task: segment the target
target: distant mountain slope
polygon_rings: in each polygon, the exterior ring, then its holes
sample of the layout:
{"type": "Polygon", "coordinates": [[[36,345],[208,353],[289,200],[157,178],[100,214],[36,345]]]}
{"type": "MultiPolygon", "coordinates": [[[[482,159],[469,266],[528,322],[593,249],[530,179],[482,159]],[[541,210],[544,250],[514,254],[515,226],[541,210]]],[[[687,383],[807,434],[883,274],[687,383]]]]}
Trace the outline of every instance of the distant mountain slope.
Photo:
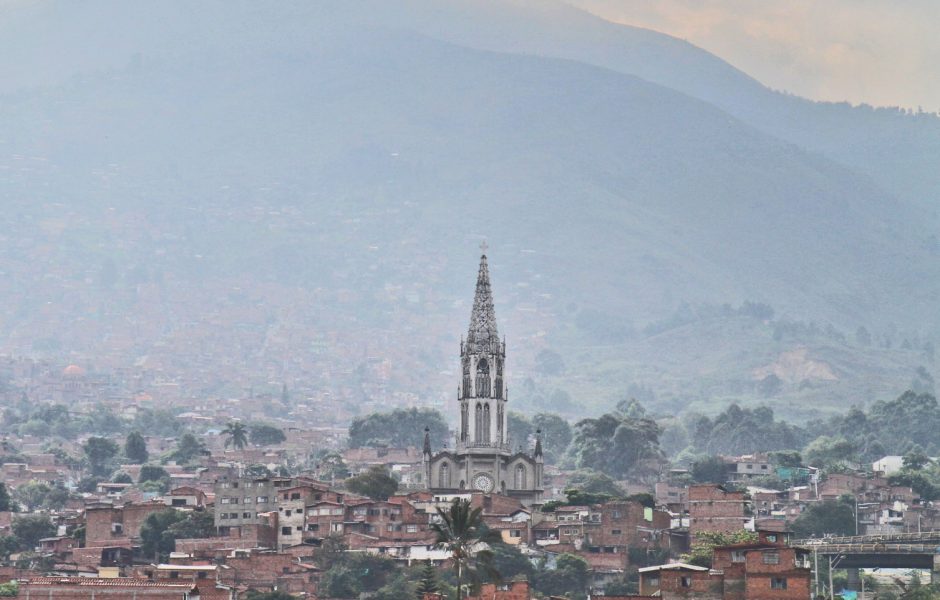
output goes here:
{"type": "Polygon", "coordinates": [[[424,0],[413,0],[414,14],[409,16],[418,30],[473,47],[573,59],[635,75],[708,101],[763,131],[839,161],[870,176],[890,192],[928,209],[936,221],[940,211],[940,118],[936,114],[907,115],[890,108],[853,107],[845,103],[815,102],[772,90],[713,55],[685,41],[645,29],[610,23],[580,10],[552,0],[446,0],[437,11],[427,11],[424,0]],[[425,15],[429,13],[440,17],[432,21],[425,15]]]}
{"type": "MultiPolygon", "coordinates": [[[[552,267],[558,280],[602,292],[600,303],[641,316],[678,299],[773,298],[779,306],[840,319],[927,318],[933,311],[911,306],[885,311],[898,288],[914,289],[915,297],[935,290],[919,276],[938,267],[922,248],[927,232],[913,225],[921,218],[849,171],[757,132],[707,104],[641,80],[571,62],[476,52],[402,32],[334,27],[329,38],[271,40],[268,35],[199,40],[188,36],[186,57],[142,58],[123,71],[87,77],[59,90],[5,99],[4,126],[13,153],[47,158],[61,191],[79,202],[98,194],[71,185],[108,164],[121,166],[106,188],[108,202],[132,189],[145,202],[179,202],[172,194],[199,192],[211,203],[220,187],[266,181],[288,182],[295,190],[339,197],[421,202],[414,232],[474,231],[553,253],[562,261],[552,267]]],[[[32,191],[28,178],[13,190],[24,196],[32,191]]],[[[392,232],[363,231],[387,243],[392,232]]]]}
{"type": "MultiPolygon", "coordinates": [[[[449,321],[473,274],[459,270],[482,236],[490,239],[498,314],[510,336],[536,341],[518,351],[529,362],[545,331],[564,326],[586,308],[642,325],[671,314],[682,303],[761,301],[798,318],[831,321],[851,332],[856,326],[936,331],[940,265],[933,253],[925,211],[882,190],[864,174],[760,130],[703,100],[632,75],[575,61],[476,50],[417,33],[456,16],[448,3],[419,27],[409,12],[392,19],[374,3],[156,3],[91,2],[29,5],[0,28],[0,67],[17,66],[0,100],[0,195],[7,210],[0,218],[0,234],[13,241],[0,254],[0,291],[9,299],[0,328],[12,340],[29,333],[29,323],[57,324],[65,337],[75,311],[92,304],[97,326],[133,321],[138,350],[146,355],[162,332],[145,321],[154,299],[143,293],[115,309],[108,291],[95,285],[113,270],[161,272],[185,296],[232,302],[261,324],[272,318],[243,292],[271,282],[317,292],[318,304],[293,307],[333,323],[375,331],[389,348],[459,335],[466,323],[449,321]],[[404,331],[377,298],[393,295],[403,287],[439,329],[404,331]],[[74,64],[30,81],[28,69],[48,63],[44,57],[67,56],[74,64]]],[[[167,318],[186,325],[220,317],[205,307],[181,301],[157,307],[167,318]]],[[[720,73],[730,68],[697,50],[687,57],[677,50],[677,58],[720,73]]],[[[681,47],[654,35],[636,47],[657,55],[681,47]]],[[[468,10],[464,26],[502,14],[503,4],[482,4],[483,14],[468,10]]],[[[231,355],[250,366],[263,349],[233,347],[231,355]]],[[[452,357],[421,356],[436,377],[452,357]]],[[[696,378],[694,356],[678,369],[696,378]]],[[[82,351],[109,344],[103,335],[82,351]]],[[[591,364],[596,356],[585,350],[579,360],[591,364]]],[[[644,362],[669,361],[670,356],[648,356],[644,362]]]]}

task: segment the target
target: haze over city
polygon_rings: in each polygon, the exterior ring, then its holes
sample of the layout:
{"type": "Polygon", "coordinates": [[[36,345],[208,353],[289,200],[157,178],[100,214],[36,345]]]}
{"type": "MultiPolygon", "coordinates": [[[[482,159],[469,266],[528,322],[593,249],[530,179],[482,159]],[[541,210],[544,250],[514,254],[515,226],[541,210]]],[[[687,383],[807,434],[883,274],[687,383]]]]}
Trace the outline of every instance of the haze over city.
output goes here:
{"type": "Polygon", "coordinates": [[[479,600],[638,598],[733,600],[917,600],[940,597],[933,551],[940,545],[938,364],[940,276],[940,8],[934,2],[682,0],[380,0],[254,1],[0,0],[0,485],[0,597],[91,598],[106,592],[188,600],[362,599],[479,600]]]}

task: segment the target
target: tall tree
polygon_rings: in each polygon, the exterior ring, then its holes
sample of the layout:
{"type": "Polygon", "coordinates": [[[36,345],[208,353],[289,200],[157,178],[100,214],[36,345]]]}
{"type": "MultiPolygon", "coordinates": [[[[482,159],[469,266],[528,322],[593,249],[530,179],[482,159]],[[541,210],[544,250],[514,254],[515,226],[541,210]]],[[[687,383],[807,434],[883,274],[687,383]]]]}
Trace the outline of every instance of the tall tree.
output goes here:
{"type": "Polygon", "coordinates": [[[281,429],[274,426],[263,423],[258,423],[250,426],[249,431],[249,439],[251,443],[257,446],[269,446],[278,444],[283,442],[287,439],[284,433],[281,429]]]}
{"type": "Polygon", "coordinates": [[[169,458],[181,464],[189,462],[207,450],[202,442],[200,442],[192,433],[188,432],[183,434],[178,442],[176,450],[169,455],[169,458]]]}
{"type": "Polygon", "coordinates": [[[53,536],[56,532],[56,528],[47,514],[28,514],[14,518],[12,524],[12,532],[18,541],[21,549],[32,551],[39,544],[39,540],[44,538],[53,536]]]}
{"type": "Polygon", "coordinates": [[[478,580],[477,569],[482,568],[494,576],[499,577],[491,567],[492,559],[492,551],[480,548],[480,546],[501,541],[500,535],[495,531],[487,529],[484,525],[481,514],[482,508],[472,508],[469,500],[456,498],[446,511],[440,508],[436,509],[440,521],[432,524],[431,528],[436,536],[436,545],[446,550],[453,560],[456,578],[457,600],[463,598],[462,584],[465,577],[472,581],[478,580]]]}
{"type": "Polygon", "coordinates": [[[152,556],[156,560],[164,560],[175,548],[176,533],[170,528],[176,524],[186,519],[186,515],[182,512],[174,509],[167,509],[159,512],[152,513],[145,518],[140,530],[141,548],[145,556],[152,556]]]}
{"type": "Polygon", "coordinates": [[[348,479],[345,481],[346,488],[354,493],[365,495],[375,500],[386,500],[398,490],[398,482],[390,476],[386,468],[380,465],[374,465],[364,473],[348,479]]]}
{"type": "Polygon", "coordinates": [[[571,442],[573,436],[571,427],[568,421],[553,413],[538,413],[532,419],[532,426],[541,431],[542,441],[546,461],[550,463],[556,463],[564,454],[571,442]]]}
{"type": "Polygon", "coordinates": [[[439,590],[437,575],[437,570],[431,561],[427,561],[422,567],[420,574],[420,578],[417,585],[416,592],[417,600],[423,600],[425,594],[431,593],[435,593],[439,590]]]}
{"type": "Polygon", "coordinates": [[[83,449],[91,467],[93,475],[105,476],[109,474],[107,467],[108,462],[117,455],[119,450],[118,444],[109,439],[100,437],[90,437],[83,446],[83,449]]]}
{"type": "Polygon", "coordinates": [[[245,425],[239,422],[229,422],[221,434],[227,437],[225,443],[225,447],[233,446],[237,450],[243,450],[248,444],[248,430],[245,425]]]}
{"type": "Polygon", "coordinates": [[[139,431],[133,431],[127,435],[124,448],[124,453],[127,458],[135,464],[142,464],[146,463],[149,457],[145,439],[139,431]]]}
{"type": "Polygon", "coordinates": [[[659,446],[660,427],[651,418],[627,416],[621,412],[607,413],[596,419],[585,419],[577,423],[571,449],[578,468],[601,471],[615,478],[635,477],[649,474],[651,465],[662,459],[662,453],[659,446]]]}

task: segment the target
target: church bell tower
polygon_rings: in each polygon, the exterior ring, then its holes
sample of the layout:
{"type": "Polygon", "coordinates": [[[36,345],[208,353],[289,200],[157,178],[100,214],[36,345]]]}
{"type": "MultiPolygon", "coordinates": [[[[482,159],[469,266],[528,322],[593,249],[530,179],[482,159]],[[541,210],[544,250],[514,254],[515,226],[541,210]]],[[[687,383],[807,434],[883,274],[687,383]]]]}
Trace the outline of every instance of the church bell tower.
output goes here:
{"type": "Polygon", "coordinates": [[[499,339],[488,270],[487,257],[483,254],[480,261],[475,294],[467,339],[461,342],[460,353],[462,376],[458,392],[460,407],[460,423],[457,441],[457,451],[472,448],[492,448],[508,451],[506,404],[506,390],[504,385],[505,343],[499,339]]]}

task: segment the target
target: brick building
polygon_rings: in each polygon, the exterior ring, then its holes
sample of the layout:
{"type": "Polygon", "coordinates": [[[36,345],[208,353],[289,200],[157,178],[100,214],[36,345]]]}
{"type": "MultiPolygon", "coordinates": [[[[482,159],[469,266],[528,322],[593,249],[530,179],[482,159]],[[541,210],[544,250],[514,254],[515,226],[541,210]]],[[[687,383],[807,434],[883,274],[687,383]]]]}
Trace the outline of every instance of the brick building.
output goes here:
{"type": "Polygon", "coordinates": [[[155,501],[137,504],[129,503],[119,506],[103,503],[96,503],[86,506],[85,511],[86,539],[84,548],[72,548],[72,556],[77,565],[86,567],[101,566],[115,566],[128,564],[135,548],[140,546],[140,530],[146,518],[153,513],[167,510],[167,506],[161,501],[155,501]]]}
{"type": "Polygon", "coordinates": [[[758,542],[730,545],[714,549],[711,568],[678,563],[640,569],[640,594],[645,596],[656,595],[665,599],[703,598],[709,600],[809,600],[811,592],[811,572],[807,550],[788,547],[786,534],[778,532],[759,532],[758,542]]]}
{"type": "Polygon", "coordinates": [[[729,491],[722,486],[714,484],[691,485],[688,490],[689,518],[689,529],[693,542],[698,532],[717,532],[728,533],[742,530],[750,519],[747,514],[747,501],[745,492],[729,491]]]}
{"type": "Polygon", "coordinates": [[[19,580],[19,598],[53,598],[57,600],[87,600],[91,598],[101,599],[110,598],[117,600],[133,599],[162,600],[235,600],[234,591],[210,582],[203,586],[197,586],[190,582],[176,581],[154,581],[146,579],[120,578],[60,577],[34,577],[19,580]]]}
{"type": "MultiPolygon", "coordinates": [[[[512,582],[497,584],[483,584],[480,588],[478,595],[466,596],[464,600],[530,600],[531,596],[530,587],[528,581],[514,581],[512,582]]],[[[444,595],[437,593],[426,593],[423,600],[447,600],[444,595]]]]}

